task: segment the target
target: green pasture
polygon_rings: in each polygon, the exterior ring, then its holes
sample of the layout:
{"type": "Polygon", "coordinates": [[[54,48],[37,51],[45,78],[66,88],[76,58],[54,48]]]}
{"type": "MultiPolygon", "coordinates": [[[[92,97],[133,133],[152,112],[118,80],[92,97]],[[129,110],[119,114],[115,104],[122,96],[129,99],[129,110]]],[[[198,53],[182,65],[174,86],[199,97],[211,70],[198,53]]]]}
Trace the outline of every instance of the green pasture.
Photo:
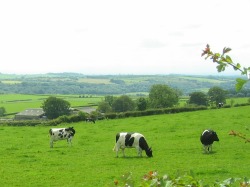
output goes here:
{"type": "MultiPolygon", "coordinates": [[[[39,95],[17,94],[1,94],[0,97],[0,107],[5,107],[7,113],[16,113],[24,110],[28,108],[40,108],[42,105],[43,101],[52,95],[39,95]]],[[[83,106],[98,105],[98,103],[104,99],[104,96],[88,95],[54,95],[55,97],[64,99],[65,100],[69,101],[72,107],[83,106]]],[[[227,99],[226,104],[232,104],[230,103],[237,104],[248,103],[248,98],[230,98],[232,99],[227,99]]],[[[188,98],[189,97],[181,97],[179,101],[179,106],[185,106],[187,102],[188,98]]],[[[135,95],[131,94],[128,95],[134,99],[138,98],[139,97],[134,94],[135,95]]],[[[146,93],[141,93],[146,95],[148,94],[146,93]]]]}
{"type": "Polygon", "coordinates": [[[81,78],[77,81],[80,82],[84,83],[97,84],[113,84],[109,81],[111,80],[107,78],[81,78]]]}
{"type": "Polygon", "coordinates": [[[248,99],[249,101],[249,98],[245,97],[243,98],[230,98],[226,100],[226,104],[230,105],[233,104],[233,105],[238,104],[249,103],[248,99]]]}
{"type": "Polygon", "coordinates": [[[189,80],[195,80],[201,82],[217,83],[222,83],[228,80],[221,80],[211,79],[204,77],[199,77],[185,76],[181,76],[183,77],[179,77],[181,78],[189,80]]]}
{"type": "MultiPolygon", "coordinates": [[[[7,115],[9,113],[16,113],[24,110],[28,108],[40,108],[42,105],[43,101],[52,95],[38,95],[18,94],[1,94],[0,97],[0,107],[5,107],[7,115]]],[[[104,99],[104,96],[88,95],[54,95],[55,97],[64,99],[65,100],[69,101],[72,107],[85,106],[98,105],[98,103],[104,99]]],[[[248,98],[230,98],[232,99],[227,99],[226,104],[232,105],[231,104],[231,102],[234,106],[236,104],[248,103],[248,98]]],[[[188,98],[189,97],[181,97],[179,101],[179,106],[185,106],[187,102],[188,98]]],[[[135,99],[139,97],[136,96],[131,94],[129,96],[135,99]]]]}
{"type": "Polygon", "coordinates": [[[1,83],[6,84],[20,84],[21,82],[22,81],[10,80],[3,80],[5,81],[1,81],[1,83]]]}
{"type": "Polygon", "coordinates": [[[149,116],[143,117],[97,121],[95,124],[84,122],[65,124],[59,126],[64,127],[72,126],[77,130],[74,138],[72,147],[68,146],[66,141],[60,141],[55,143],[54,148],[49,148],[49,141],[48,132],[50,127],[41,126],[31,127],[18,127],[0,126],[0,135],[1,139],[0,154],[0,186],[58,186],[107,186],[112,183],[115,179],[120,180],[120,176],[131,171],[137,187],[145,173],[157,170],[160,175],[168,174],[173,176],[177,171],[184,172],[192,170],[198,179],[203,180],[205,184],[210,184],[217,180],[221,181],[233,177],[250,177],[249,167],[250,143],[245,143],[243,139],[231,136],[228,134],[230,130],[238,131],[250,138],[250,114],[249,116],[250,106],[238,107],[172,114],[149,116]],[[145,135],[149,145],[153,148],[153,158],[146,157],[143,151],[143,158],[138,158],[135,149],[125,149],[126,158],[122,158],[122,154],[120,151],[118,159],[113,151],[116,133],[121,131],[136,132],[140,132],[145,135]],[[208,128],[214,129],[218,134],[220,141],[213,144],[213,152],[210,154],[204,154],[199,139],[201,132],[208,128]]]}
{"type": "MultiPolygon", "coordinates": [[[[28,108],[40,108],[45,99],[53,95],[36,95],[16,94],[4,94],[0,95],[0,107],[5,107],[6,111],[6,113],[16,113],[24,110],[28,108]]],[[[87,95],[83,96],[75,95],[54,95],[55,97],[64,99],[65,100],[69,101],[72,107],[79,106],[83,106],[96,105],[101,101],[103,97],[101,96],[95,96],[87,95]]]]}

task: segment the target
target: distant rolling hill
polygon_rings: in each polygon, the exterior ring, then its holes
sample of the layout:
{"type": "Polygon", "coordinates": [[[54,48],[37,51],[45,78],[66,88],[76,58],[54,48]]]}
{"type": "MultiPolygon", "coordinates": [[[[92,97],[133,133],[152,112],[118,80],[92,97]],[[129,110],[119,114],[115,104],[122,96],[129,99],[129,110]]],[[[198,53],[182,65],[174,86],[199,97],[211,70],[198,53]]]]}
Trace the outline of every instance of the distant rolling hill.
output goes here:
{"type": "MultiPolygon", "coordinates": [[[[212,86],[218,86],[227,90],[234,89],[236,76],[218,76],[178,75],[173,74],[167,75],[85,75],[77,73],[56,73],[24,75],[6,74],[0,74],[0,87],[1,85],[0,93],[3,94],[9,93],[28,94],[99,94],[101,95],[137,93],[148,93],[152,85],[157,84],[167,84],[167,85],[180,90],[185,96],[195,91],[202,91],[207,92],[212,86]]],[[[246,88],[250,88],[250,86],[246,84],[246,88]]]]}

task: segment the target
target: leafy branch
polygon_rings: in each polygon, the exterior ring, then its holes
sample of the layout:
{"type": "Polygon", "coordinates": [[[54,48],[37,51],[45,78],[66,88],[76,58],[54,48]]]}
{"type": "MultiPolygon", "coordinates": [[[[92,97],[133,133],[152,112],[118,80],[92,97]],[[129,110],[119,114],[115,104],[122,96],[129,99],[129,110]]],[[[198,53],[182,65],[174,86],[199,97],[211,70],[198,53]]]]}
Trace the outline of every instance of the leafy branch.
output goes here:
{"type": "Polygon", "coordinates": [[[232,129],[229,133],[229,135],[237,136],[238,137],[246,141],[245,142],[245,143],[249,142],[250,144],[250,139],[246,137],[247,136],[239,132],[237,132],[233,130],[232,129]]]}
{"type": "Polygon", "coordinates": [[[244,79],[238,78],[236,79],[237,83],[236,83],[235,87],[237,91],[241,90],[245,83],[247,83],[250,79],[250,67],[243,67],[238,63],[234,63],[230,56],[226,54],[231,51],[231,48],[224,47],[222,54],[212,52],[209,45],[207,43],[206,47],[201,55],[201,56],[205,56],[205,59],[208,59],[210,56],[210,60],[211,58],[213,62],[218,64],[216,67],[218,72],[220,72],[225,71],[226,67],[231,66],[236,71],[240,71],[242,75],[246,75],[248,79],[244,79]]]}
{"type": "MultiPolygon", "coordinates": [[[[146,187],[174,187],[179,186],[179,187],[183,186],[200,187],[231,187],[235,186],[244,187],[250,187],[250,180],[247,178],[229,178],[223,181],[216,181],[211,183],[213,184],[204,184],[202,180],[197,179],[192,171],[183,173],[179,172],[174,176],[164,175],[162,176],[158,175],[158,171],[151,171],[146,174],[143,177],[141,181],[137,186],[146,187]]],[[[135,182],[133,179],[132,174],[133,173],[129,172],[121,176],[123,177],[119,180],[115,180],[108,185],[108,187],[133,187],[135,186],[135,182]]]]}

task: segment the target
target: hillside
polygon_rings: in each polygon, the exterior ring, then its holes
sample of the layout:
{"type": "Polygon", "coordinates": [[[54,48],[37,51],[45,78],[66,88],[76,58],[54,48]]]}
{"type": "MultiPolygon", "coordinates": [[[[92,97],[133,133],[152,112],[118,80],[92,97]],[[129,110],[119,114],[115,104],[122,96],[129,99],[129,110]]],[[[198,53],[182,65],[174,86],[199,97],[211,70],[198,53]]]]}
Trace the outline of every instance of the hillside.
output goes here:
{"type": "MultiPolygon", "coordinates": [[[[176,75],[172,74],[168,75],[86,75],[75,73],[54,73],[31,75],[0,74],[0,85],[1,87],[0,94],[12,93],[23,94],[80,94],[78,95],[87,94],[95,94],[99,95],[116,94],[132,94],[147,93],[153,84],[166,84],[174,88],[181,90],[184,95],[187,95],[192,92],[197,91],[206,91],[215,85],[227,90],[234,89],[235,81],[236,76],[208,76],[186,75],[176,75]]],[[[250,86],[246,85],[248,89],[250,86]]]]}

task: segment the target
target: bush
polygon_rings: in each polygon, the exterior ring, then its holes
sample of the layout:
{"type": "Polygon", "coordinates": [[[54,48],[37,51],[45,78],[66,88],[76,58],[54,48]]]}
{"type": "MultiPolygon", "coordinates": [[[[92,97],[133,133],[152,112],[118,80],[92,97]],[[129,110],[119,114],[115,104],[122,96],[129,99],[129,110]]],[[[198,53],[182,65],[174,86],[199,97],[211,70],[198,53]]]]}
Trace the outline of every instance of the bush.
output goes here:
{"type": "MultiPolygon", "coordinates": [[[[209,187],[231,187],[235,186],[246,187],[250,187],[250,180],[246,177],[242,179],[240,178],[229,178],[223,181],[216,181],[211,183],[213,184],[203,184],[202,180],[197,179],[192,171],[183,173],[177,172],[178,173],[174,176],[167,175],[159,176],[157,171],[150,171],[142,177],[142,179],[137,186],[150,187],[170,187],[183,186],[200,187],[204,186],[209,187]]],[[[127,173],[121,176],[120,180],[115,179],[112,183],[109,184],[109,187],[117,187],[128,186],[132,187],[135,186],[135,182],[130,171],[127,173]]]]}

